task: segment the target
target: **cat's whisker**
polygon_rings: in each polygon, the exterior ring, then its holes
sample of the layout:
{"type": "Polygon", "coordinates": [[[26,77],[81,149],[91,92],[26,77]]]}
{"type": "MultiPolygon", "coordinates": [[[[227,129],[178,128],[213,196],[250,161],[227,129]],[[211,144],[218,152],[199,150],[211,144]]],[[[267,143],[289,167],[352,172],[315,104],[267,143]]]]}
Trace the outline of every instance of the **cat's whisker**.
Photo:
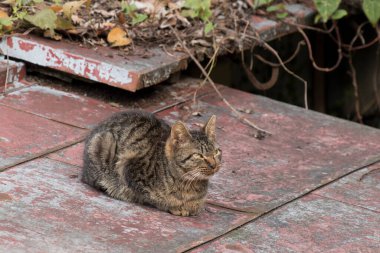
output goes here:
{"type": "Polygon", "coordinates": [[[185,180],[186,184],[185,182],[185,188],[189,188],[188,187],[191,183],[193,179],[194,181],[194,177],[195,179],[197,175],[197,171],[190,171],[193,173],[190,173],[190,174],[186,181],[185,180]]]}
{"type": "Polygon", "coordinates": [[[191,176],[187,181],[184,188],[188,188],[192,185],[193,181],[194,183],[195,181],[201,173],[199,171],[195,170],[193,172],[192,170],[191,176]]]}
{"type": "Polygon", "coordinates": [[[191,179],[187,181],[185,187],[183,188],[188,189],[191,187],[193,181],[196,177],[196,175],[193,175],[191,179]]]}
{"type": "Polygon", "coordinates": [[[187,177],[191,176],[189,177],[191,177],[194,172],[192,169],[191,171],[189,171],[184,174],[180,177],[180,182],[183,183],[181,182],[186,181],[187,177]]]}

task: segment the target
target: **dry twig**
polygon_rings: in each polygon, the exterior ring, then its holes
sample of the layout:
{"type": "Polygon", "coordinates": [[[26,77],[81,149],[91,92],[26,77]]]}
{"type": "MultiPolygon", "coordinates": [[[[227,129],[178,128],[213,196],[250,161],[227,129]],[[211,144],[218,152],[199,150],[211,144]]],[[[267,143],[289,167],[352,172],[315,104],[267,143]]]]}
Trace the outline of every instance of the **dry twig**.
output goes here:
{"type": "MultiPolygon", "coordinates": [[[[378,89],[378,77],[379,73],[378,72],[380,57],[380,43],[378,43],[376,51],[375,60],[375,64],[373,76],[373,86],[374,94],[378,109],[380,112],[380,95],[378,89]]],[[[377,34],[377,38],[379,38],[380,36],[380,31],[378,27],[376,30],[377,34]]]]}
{"type": "Polygon", "coordinates": [[[279,67],[272,67],[272,70],[270,79],[266,82],[260,82],[255,76],[252,72],[252,70],[245,65],[244,54],[243,50],[241,53],[241,56],[242,66],[248,78],[253,86],[259,90],[267,90],[273,87],[276,83],[278,79],[279,73],[279,67]]]}
{"type": "Polygon", "coordinates": [[[183,48],[198,67],[201,71],[202,73],[212,86],[213,88],[221,99],[235,114],[238,118],[240,120],[256,130],[258,132],[257,133],[254,138],[260,139],[264,139],[267,135],[271,135],[271,133],[257,126],[249,120],[244,117],[239,111],[230,104],[228,100],[226,100],[206,71],[200,63],[191,52],[183,42],[174,28],[170,26],[170,28],[177,39],[183,48]]]}
{"type": "MultiPolygon", "coordinates": [[[[205,69],[209,68],[209,70],[207,74],[210,75],[215,65],[215,63],[216,57],[219,51],[219,47],[217,47],[214,51],[214,53],[212,57],[209,61],[205,68],[205,69]]],[[[207,80],[208,79],[204,79],[200,85],[197,88],[194,93],[193,98],[193,104],[196,104],[196,99],[198,90],[204,86],[207,80]]]]}
{"type": "Polygon", "coordinates": [[[7,65],[6,74],[4,88],[4,94],[6,94],[8,82],[9,75],[9,71],[10,67],[9,62],[8,47],[7,48],[6,56],[7,60],[7,65]]]}
{"type": "MultiPolygon", "coordinates": [[[[301,47],[301,46],[305,45],[305,41],[299,41],[296,49],[293,53],[288,59],[283,61],[284,64],[286,64],[292,61],[298,54],[301,47]]],[[[261,56],[262,55],[255,54],[254,56],[262,62],[273,67],[280,67],[281,65],[280,63],[276,63],[269,61],[261,56]]]]}
{"type": "Polygon", "coordinates": [[[348,57],[350,69],[351,70],[352,84],[354,88],[355,106],[356,117],[361,124],[363,124],[362,117],[360,111],[360,104],[358,88],[357,79],[356,70],[353,64],[352,58],[352,54],[350,53],[348,57]]]}
{"type": "Polygon", "coordinates": [[[354,44],[359,36],[361,28],[361,25],[358,29],[358,31],[352,40],[351,40],[349,49],[348,50],[348,61],[351,72],[352,82],[353,87],[354,87],[355,107],[356,116],[358,120],[361,124],[363,124],[360,106],[360,101],[358,87],[357,79],[356,70],[353,64],[352,54],[352,50],[351,50],[354,44]]]}
{"type": "Polygon", "coordinates": [[[336,69],[340,64],[343,57],[341,47],[341,41],[339,31],[337,26],[335,26],[335,29],[337,34],[338,54],[338,59],[334,65],[333,66],[329,68],[323,67],[318,66],[315,61],[313,55],[313,53],[310,41],[307,36],[305,32],[298,26],[297,27],[298,32],[302,35],[307,45],[308,50],[310,59],[314,68],[319,71],[326,72],[330,72],[336,69]]]}
{"type": "Polygon", "coordinates": [[[304,103],[305,109],[308,109],[308,103],[307,92],[308,86],[307,81],[302,78],[286,67],[286,66],[276,50],[263,40],[258,37],[260,36],[245,35],[258,42],[262,46],[266,49],[270,51],[277,59],[282,68],[288,73],[294,77],[304,83],[304,103]]]}

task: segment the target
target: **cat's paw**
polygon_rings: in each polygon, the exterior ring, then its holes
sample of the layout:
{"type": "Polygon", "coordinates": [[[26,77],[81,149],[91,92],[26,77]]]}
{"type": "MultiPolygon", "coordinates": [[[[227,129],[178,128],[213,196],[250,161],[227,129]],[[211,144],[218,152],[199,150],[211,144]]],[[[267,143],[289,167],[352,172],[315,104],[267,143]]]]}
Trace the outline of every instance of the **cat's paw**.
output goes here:
{"type": "Polygon", "coordinates": [[[177,216],[190,216],[190,212],[186,210],[174,209],[168,211],[170,212],[170,213],[177,216]]]}
{"type": "Polygon", "coordinates": [[[198,215],[200,210],[198,208],[197,210],[193,209],[189,210],[183,209],[172,209],[168,211],[170,212],[170,213],[174,215],[181,216],[194,216],[198,215]]]}

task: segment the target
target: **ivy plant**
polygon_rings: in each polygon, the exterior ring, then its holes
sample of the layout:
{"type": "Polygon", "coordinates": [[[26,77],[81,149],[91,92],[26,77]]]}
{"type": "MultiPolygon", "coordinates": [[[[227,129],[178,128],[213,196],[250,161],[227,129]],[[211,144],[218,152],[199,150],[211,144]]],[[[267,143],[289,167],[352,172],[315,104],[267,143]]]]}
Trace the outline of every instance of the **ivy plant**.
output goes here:
{"type": "Polygon", "coordinates": [[[210,20],[212,16],[211,7],[211,0],[186,0],[184,4],[184,10],[182,10],[181,14],[186,17],[197,18],[201,19],[205,24],[205,32],[206,34],[213,30],[214,29],[214,25],[210,20]]]}

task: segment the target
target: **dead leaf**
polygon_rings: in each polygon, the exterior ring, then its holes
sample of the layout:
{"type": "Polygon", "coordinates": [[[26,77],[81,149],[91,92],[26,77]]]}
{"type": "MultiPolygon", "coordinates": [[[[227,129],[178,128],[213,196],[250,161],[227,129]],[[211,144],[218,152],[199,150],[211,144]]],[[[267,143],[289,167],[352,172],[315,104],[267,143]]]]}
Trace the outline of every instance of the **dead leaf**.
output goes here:
{"type": "Polygon", "coordinates": [[[106,30],[109,30],[115,27],[117,25],[115,24],[110,22],[106,22],[102,24],[102,28],[106,30]]]}
{"type": "Polygon", "coordinates": [[[124,13],[123,12],[119,12],[117,15],[119,23],[122,24],[124,24],[126,21],[126,17],[124,13]]]}
{"type": "Polygon", "coordinates": [[[237,108],[238,111],[248,114],[253,114],[254,113],[253,110],[252,110],[248,108],[237,108]]]}
{"type": "Polygon", "coordinates": [[[70,34],[77,35],[81,33],[80,31],[74,28],[74,29],[67,30],[66,32],[70,34]]]}
{"type": "Polygon", "coordinates": [[[49,7],[56,13],[59,12],[64,8],[62,6],[58,5],[53,5],[49,7]]]}
{"type": "Polygon", "coordinates": [[[160,27],[162,29],[169,27],[172,27],[176,25],[177,21],[177,20],[173,14],[171,14],[164,18],[165,19],[161,22],[160,27]]]}
{"type": "Polygon", "coordinates": [[[192,116],[198,116],[198,117],[202,116],[200,112],[198,111],[195,112],[194,113],[193,111],[192,116]]]}
{"type": "Polygon", "coordinates": [[[182,8],[183,7],[183,3],[185,2],[173,2],[169,1],[168,4],[168,8],[171,10],[178,10],[182,8]]]}
{"type": "Polygon", "coordinates": [[[55,21],[56,25],[56,29],[59,30],[70,30],[74,28],[74,27],[70,20],[66,18],[59,16],[58,15],[56,22],[55,21]]]}
{"type": "Polygon", "coordinates": [[[99,14],[103,17],[107,19],[108,18],[112,18],[116,16],[116,10],[108,11],[100,9],[98,10],[93,10],[92,13],[99,14]]]}
{"type": "Polygon", "coordinates": [[[129,45],[132,41],[131,39],[127,37],[127,33],[121,28],[119,27],[115,27],[108,33],[107,40],[111,45],[111,47],[114,47],[125,46],[129,45]]]}
{"type": "Polygon", "coordinates": [[[120,108],[123,106],[119,104],[114,102],[110,102],[109,105],[113,106],[112,107],[120,108]]]}
{"type": "Polygon", "coordinates": [[[13,6],[15,5],[16,1],[17,0],[7,0],[0,2],[3,4],[7,4],[13,6]]]}
{"type": "Polygon", "coordinates": [[[71,18],[72,15],[77,12],[84,3],[88,1],[87,0],[84,0],[80,1],[74,1],[66,2],[62,7],[63,12],[66,17],[71,18]]]}
{"type": "Polygon", "coordinates": [[[4,22],[4,23],[8,23],[7,25],[4,24],[3,27],[3,31],[10,31],[12,29],[12,25],[10,24],[8,24],[13,22],[9,19],[9,18],[8,14],[5,12],[1,10],[0,11],[0,19],[2,19],[6,21],[7,21],[9,22],[4,22]]]}
{"type": "Polygon", "coordinates": [[[57,40],[57,41],[62,39],[62,36],[61,35],[54,32],[54,30],[45,30],[44,33],[44,37],[47,37],[52,39],[57,40]]]}
{"type": "Polygon", "coordinates": [[[136,6],[137,10],[144,10],[144,13],[148,14],[152,14],[155,10],[155,8],[154,3],[153,3],[149,1],[134,1],[134,5],[136,6]]]}
{"type": "Polygon", "coordinates": [[[176,12],[176,15],[177,19],[181,21],[183,26],[187,27],[191,26],[191,24],[186,17],[184,17],[178,12],[176,12]]]}
{"type": "Polygon", "coordinates": [[[190,43],[192,46],[199,45],[203,47],[212,47],[212,44],[202,39],[193,39],[190,43]]]}
{"type": "Polygon", "coordinates": [[[78,25],[83,26],[83,25],[85,22],[85,20],[81,18],[77,15],[73,15],[72,14],[71,19],[73,22],[73,23],[78,25]]]}

